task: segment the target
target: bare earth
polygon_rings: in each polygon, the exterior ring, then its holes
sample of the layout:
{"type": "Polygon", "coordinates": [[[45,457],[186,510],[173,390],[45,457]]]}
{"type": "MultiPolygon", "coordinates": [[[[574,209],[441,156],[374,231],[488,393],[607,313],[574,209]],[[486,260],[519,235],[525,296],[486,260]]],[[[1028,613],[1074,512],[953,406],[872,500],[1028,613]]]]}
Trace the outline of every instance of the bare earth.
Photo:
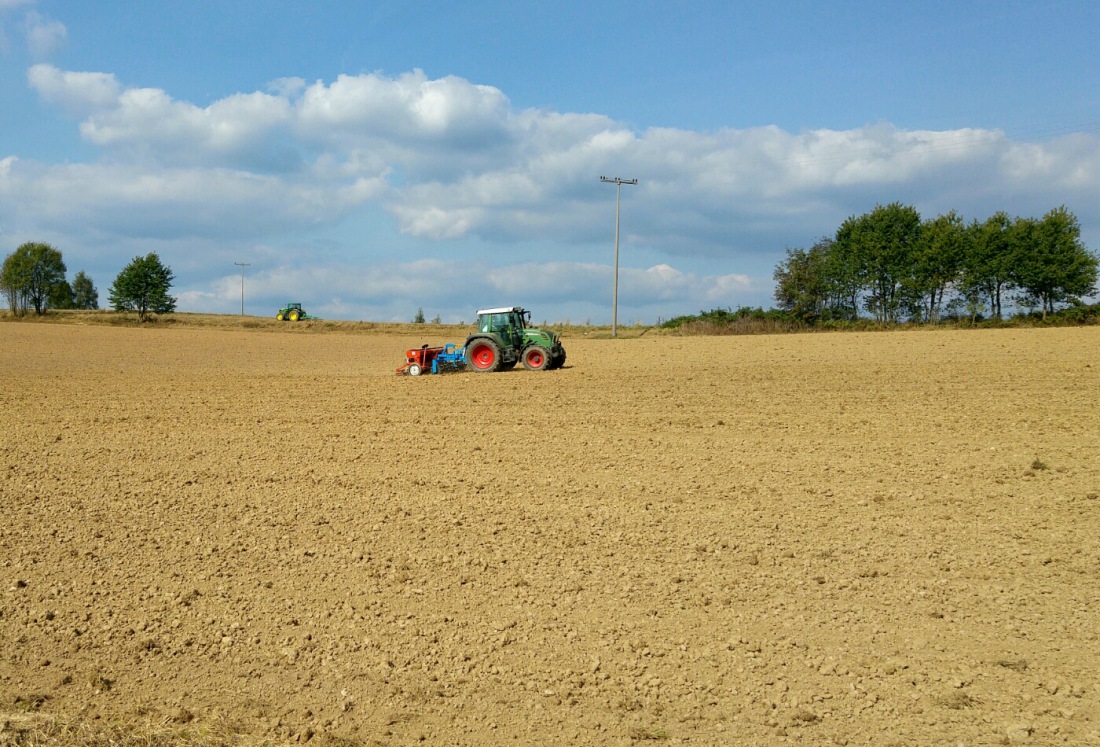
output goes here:
{"type": "Polygon", "coordinates": [[[881,745],[1100,744],[1100,328],[599,340],[567,336],[563,371],[394,377],[404,348],[447,339],[170,328],[136,329],[3,323],[0,328],[3,446],[0,478],[0,722],[28,712],[71,721],[231,725],[244,743],[317,740],[318,744],[819,744],[881,745]]]}

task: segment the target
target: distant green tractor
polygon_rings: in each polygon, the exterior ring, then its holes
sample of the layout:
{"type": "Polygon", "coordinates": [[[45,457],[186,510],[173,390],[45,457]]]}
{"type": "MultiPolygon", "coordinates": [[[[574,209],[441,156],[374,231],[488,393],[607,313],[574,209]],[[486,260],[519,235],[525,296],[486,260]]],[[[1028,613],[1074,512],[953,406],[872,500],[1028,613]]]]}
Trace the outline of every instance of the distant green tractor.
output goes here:
{"type": "Polygon", "coordinates": [[[290,321],[295,322],[301,320],[312,320],[317,318],[310,315],[303,310],[301,303],[293,302],[288,302],[284,307],[280,309],[276,316],[277,321],[290,321]]]}
{"type": "Polygon", "coordinates": [[[468,337],[465,344],[465,356],[468,369],[478,372],[490,372],[509,369],[521,362],[526,369],[536,371],[556,369],[565,365],[566,353],[557,334],[551,331],[530,327],[530,312],[520,307],[503,307],[478,310],[478,331],[468,337]]]}

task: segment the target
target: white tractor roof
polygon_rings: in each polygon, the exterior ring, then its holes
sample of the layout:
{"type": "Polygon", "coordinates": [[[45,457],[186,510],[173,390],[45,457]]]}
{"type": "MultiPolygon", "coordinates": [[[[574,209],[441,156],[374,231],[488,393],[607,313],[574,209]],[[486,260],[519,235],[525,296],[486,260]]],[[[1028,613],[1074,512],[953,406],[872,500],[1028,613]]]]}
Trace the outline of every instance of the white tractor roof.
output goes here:
{"type": "Polygon", "coordinates": [[[482,309],[477,311],[478,315],[486,314],[505,313],[511,312],[520,309],[520,307],[500,307],[498,308],[482,309]]]}

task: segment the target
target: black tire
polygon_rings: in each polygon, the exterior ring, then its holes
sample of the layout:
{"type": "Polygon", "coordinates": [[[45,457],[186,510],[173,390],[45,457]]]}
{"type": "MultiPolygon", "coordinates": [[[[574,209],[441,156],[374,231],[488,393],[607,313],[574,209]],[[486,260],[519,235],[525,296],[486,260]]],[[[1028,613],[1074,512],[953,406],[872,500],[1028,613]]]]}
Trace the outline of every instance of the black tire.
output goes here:
{"type": "Polygon", "coordinates": [[[557,355],[552,356],[549,364],[548,369],[553,370],[563,367],[566,359],[566,352],[562,347],[557,355]]]}
{"type": "Polygon", "coordinates": [[[522,361],[523,365],[527,370],[536,371],[547,370],[550,366],[552,359],[550,352],[544,347],[540,345],[532,345],[523,350],[522,356],[522,361]]]}
{"type": "Polygon", "coordinates": [[[500,369],[502,356],[499,347],[493,340],[486,338],[479,338],[467,343],[465,355],[468,369],[477,372],[494,372],[500,369]]]}

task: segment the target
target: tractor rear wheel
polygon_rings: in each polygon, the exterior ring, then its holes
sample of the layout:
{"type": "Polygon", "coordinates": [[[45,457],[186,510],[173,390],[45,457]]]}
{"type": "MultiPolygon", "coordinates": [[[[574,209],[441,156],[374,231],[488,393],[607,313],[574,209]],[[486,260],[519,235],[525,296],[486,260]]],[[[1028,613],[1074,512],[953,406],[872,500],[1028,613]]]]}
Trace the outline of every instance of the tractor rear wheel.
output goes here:
{"type": "Polygon", "coordinates": [[[522,357],[523,366],[528,370],[535,371],[542,371],[549,367],[551,359],[550,355],[546,348],[539,345],[532,345],[524,350],[522,357]]]}
{"type": "Polygon", "coordinates": [[[289,313],[289,321],[295,322],[299,320],[301,313],[296,310],[294,310],[289,313]]]}
{"type": "Polygon", "coordinates": [[[467,345],[466,350],[467,363],[472,370],[479,372],[493,372],[499,370],[501,363],[501,353],[497,344],[489,339],[478,339],[467,345]]]}

